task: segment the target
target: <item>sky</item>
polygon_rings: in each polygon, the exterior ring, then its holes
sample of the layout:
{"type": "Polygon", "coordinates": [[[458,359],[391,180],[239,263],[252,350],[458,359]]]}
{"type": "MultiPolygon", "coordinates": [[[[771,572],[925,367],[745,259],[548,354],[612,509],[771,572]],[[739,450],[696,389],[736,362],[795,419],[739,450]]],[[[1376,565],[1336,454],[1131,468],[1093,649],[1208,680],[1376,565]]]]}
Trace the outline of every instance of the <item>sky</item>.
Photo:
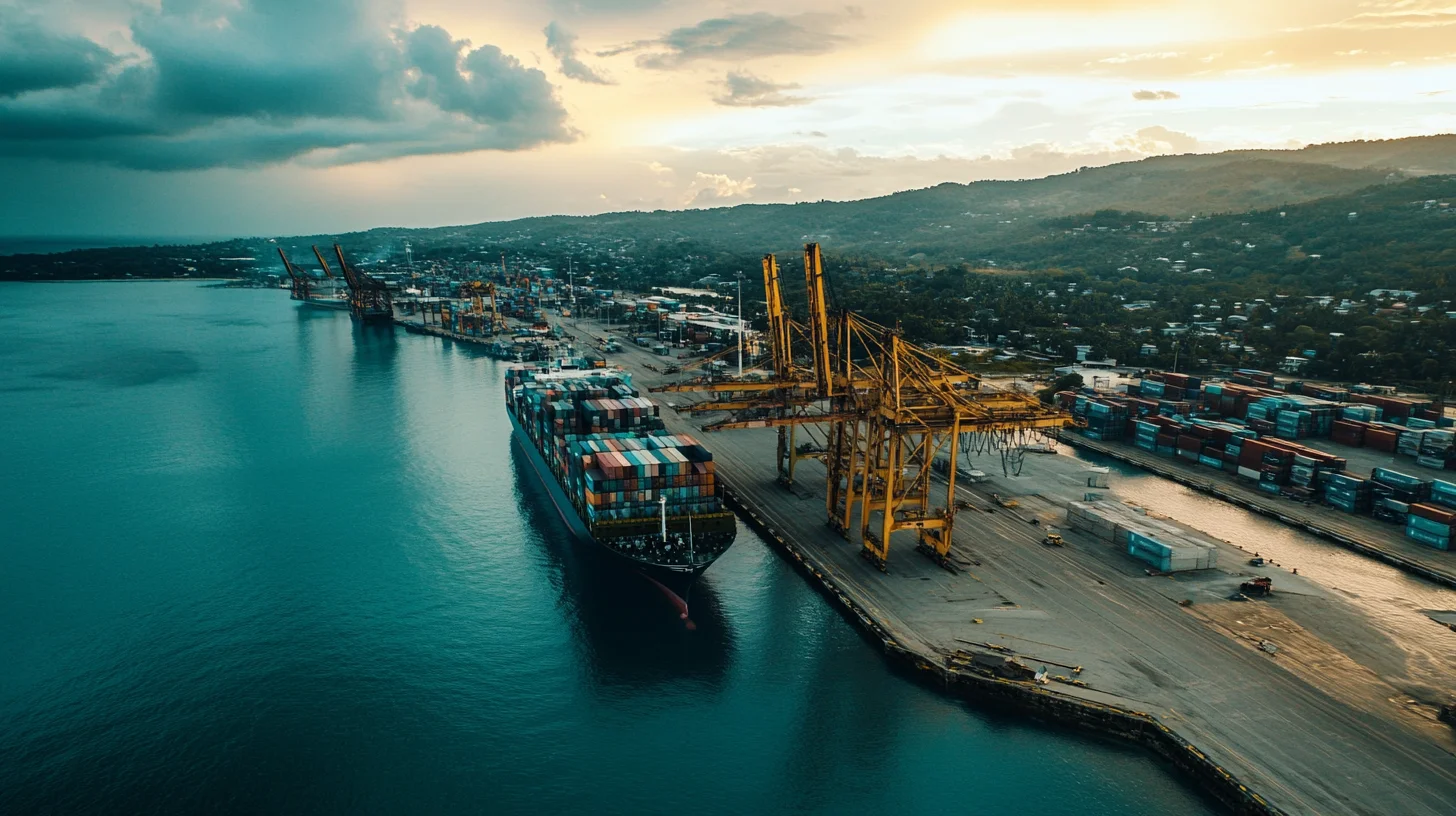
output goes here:
{"type": "Polygon", "coordinates": [[[538,215],[861,198],[952,181],[1033,177],[1154,155],[1456,132],[1456,0],[856,0],[290,0],[0,0],[0,235],[277,235],[340,232],[379,226],[437,226],[538,215]]]}

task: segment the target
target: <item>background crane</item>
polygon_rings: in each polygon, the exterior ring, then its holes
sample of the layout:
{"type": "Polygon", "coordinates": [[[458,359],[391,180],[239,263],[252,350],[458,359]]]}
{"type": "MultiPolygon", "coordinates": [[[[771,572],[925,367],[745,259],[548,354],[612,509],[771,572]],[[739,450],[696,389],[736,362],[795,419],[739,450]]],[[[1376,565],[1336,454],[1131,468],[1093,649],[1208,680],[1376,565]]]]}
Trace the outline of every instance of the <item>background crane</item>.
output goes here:
{"type": "Polygon", "coordinates": [[[483,282],[479,280],[468,282],[463,288],[471,293],[471,309],[474,315],[483,322],[486,316],[489,316],[489,331],[492,335],[507,332],[508,327],[499,310],[496,295],[497,290],[495,282],[483,282]]]}
{"type": "Polygon", "coordinates": [[[694,412],[727,412],[727,417],[703,426],[706,431],[761,427],[778,428],[778,480],[792,485],[798,461],[818,458],[825,466],[827,516],[831,526],[850,539],[857,528],[862,555],[883,570],[887,568],[892,533],[903,530],[917,531],[917,549],[948,569],[956,510],[956,464],[961,453],[999,451],[1004,455],[1038,435],[1067,425],[1071,418],[1026,394],[988,390],[978,377],[943,358],[904,340],[899,329],[879,325],[847,310],[832,310],[825,296],[822,256],[818,244],[807,244],[804,253],[808,322],[796,322],[785,308],[777,260],[771,254],[762,259],[773,375],[761,381],[694,381],[653,390],[712,392],[714,399],[684,408],[694,412]],[[944,464],[943,493],[933,476],[937,459],[944,464]],[[796,437],[800,427],[819,442],[799,446],[796,437]]]}
{"type": "Polygon", "coordinates": [[[291,300],[308,301],[312,294],[312,282],[310,277],[304,272],[293,265],[282,247],[278,247],[277,251],[291,280],[291,300]]]}
{"type": "MultiPolygon", "coordinates": [[[[333,245],[349,291],[350,312],[355,318],[364,321],[389,321],[393,319],[392,297],[387,285],[355,267],[348,262],[340,245],[333,245]]],[[[314,252],[327,273],[328,267],[323,255],[315,245],[314,252]]]]}

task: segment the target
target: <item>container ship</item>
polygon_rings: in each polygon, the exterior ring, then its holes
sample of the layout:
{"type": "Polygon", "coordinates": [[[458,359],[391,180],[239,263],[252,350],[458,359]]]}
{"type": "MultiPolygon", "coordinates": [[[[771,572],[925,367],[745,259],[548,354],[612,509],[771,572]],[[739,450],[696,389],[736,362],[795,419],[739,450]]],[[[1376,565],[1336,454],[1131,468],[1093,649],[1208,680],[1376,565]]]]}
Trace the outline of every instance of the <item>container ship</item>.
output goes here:
{"type": "Polygon", "coordinates": [[[736,517],[724,507],[711,453],[692,436],[668,433],[658,415],[658,407],[632,388],[630,373],[618,368],[586,368],[579,362],[513,365],[505,377],[506,402],[515,435],[565,523],[577,538],[603,550],[653,581],[687,618],[689,593],[697,578],[730,547],[736,536],[736,517]]]}

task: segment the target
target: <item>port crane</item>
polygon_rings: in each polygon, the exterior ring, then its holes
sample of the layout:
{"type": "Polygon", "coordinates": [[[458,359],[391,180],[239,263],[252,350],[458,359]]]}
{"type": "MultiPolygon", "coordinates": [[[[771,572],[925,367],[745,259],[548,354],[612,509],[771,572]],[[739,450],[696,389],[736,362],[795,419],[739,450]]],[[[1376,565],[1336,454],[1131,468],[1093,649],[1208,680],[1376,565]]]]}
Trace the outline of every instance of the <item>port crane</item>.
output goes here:
{"type": "Polygon", "coordinates": [[[702,426],[705,431],[777,427],[779,482],[792,486],[798,461],[816,459],[824,463],[828,524],[849,539],[857,528],[862,555],[880,569],[887,570],[892,533],[915,530],[918,550],[947,569],[955,569],[949,557],[956,512],[956,465],[959,454],[1014,451],[1036,435],[1066,426],[1071,418],[1026,394],[987,390],[977,376],[904,339],[899,329],[883,326],[847,310],[831,310],[825,294],[822,254],[818,243],[803,249],[809,318],[805,324],[794,320],[785,306],[776,256],[764,256],[763,265],[772,376],[762,380],[696,380],[652,389],[710,393],[714,398],[682,408],[695,413],[726,412],[727,416],[702,426]],[[809,434],[822,430],[822,444],[796,445],[799,428],[809,434]],[[943,494],[932,479],[937,460],[946,462],[943,494]]]}
{"type": "Polygon", "coordinates": [[[317,246],[311,246],[312,251],[319,262],[322,270],[326,278],[330,280],[337,280],[323,255],[319,250],[317,246]]]}
{"type": "MultiPolygon", "coordinates": [[[[349,291],[350,314],[357,319],[365,321],[388,321],[393,319],[393,307],[391,294],[386,284],[355,267],[348,262],[340,245],[336,243],[333,246],[349,291]]],[[[311,247],[326,273],[332,278],[332,274],[322,252],[315,246],[311,247]]]]}
{"type": "Polygon", "coordinates": [[[508,329],[506,322],[498,307],[495,283],[476,280],[463,284],[462,295],[469,293],[470,313],[483,325],[488,314],[489,320],[488,327],[491,334],[505,333],[508,329]]]}
{"type": "Polygon", "coordinates": [[[312,280],[307,274],[293,265],[282,247],[277,247],[278,253],[291,280],[291,299],[301,301],[308,301],[312,296],[312,280]]]}

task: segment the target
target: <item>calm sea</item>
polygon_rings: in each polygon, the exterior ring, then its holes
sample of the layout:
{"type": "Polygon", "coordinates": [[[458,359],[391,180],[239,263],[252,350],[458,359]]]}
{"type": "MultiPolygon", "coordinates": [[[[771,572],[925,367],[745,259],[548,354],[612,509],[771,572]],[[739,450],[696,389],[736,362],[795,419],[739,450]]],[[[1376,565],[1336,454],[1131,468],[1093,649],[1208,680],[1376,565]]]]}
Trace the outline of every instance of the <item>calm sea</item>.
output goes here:
{"type": "Polygon", "coordinates": [[[899,677],[807,584],[748,530],[704,579],[689,632],[650,585],[606,570],[573,546],[510,442],[496,361],[432,339],[356,327],[343,313],[301,310],[277,291],[205,289],[189,282],[73,285],[0,284],[0,809],[0,813],[759,813],[763,812],[1201,814],[1211,807],[1143,753],[968,709],[899,677]]]}
{"type": "Polygon", "coordinates": [[[163,245],[192,245],[224,240],[227,236],[0,236],[0,256],[20,254],[47,254],[82,249],[163,245]]]}

